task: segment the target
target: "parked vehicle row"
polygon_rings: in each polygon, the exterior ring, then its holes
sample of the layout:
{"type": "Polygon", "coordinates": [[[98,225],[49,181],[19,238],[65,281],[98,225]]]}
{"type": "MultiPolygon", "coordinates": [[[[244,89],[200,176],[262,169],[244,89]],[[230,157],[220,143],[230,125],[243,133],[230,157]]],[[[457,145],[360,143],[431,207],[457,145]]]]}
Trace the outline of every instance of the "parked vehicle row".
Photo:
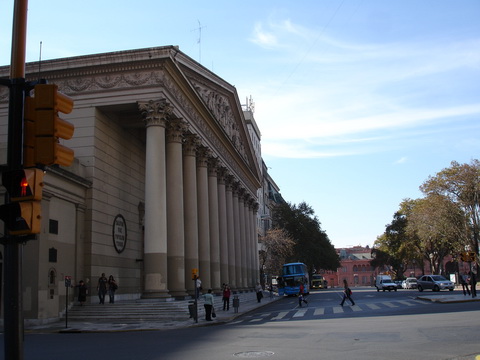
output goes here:
{"type": "Polygon", "coordinates": [[[375,286],[378,293],[380,290],[385,291],[397,291],[397,288],[408,289],[417,289],[421,292],[428,289],[435,291],[447,290],[452,291],[454,290],[455,284],[441,275],[425,275],[421,276],[418,280],[414,277],[410,277],[400,282],[398,281],[396,282],[392,281],[391,277],[387,275],[378,275],[376,281],[375,286]]]}

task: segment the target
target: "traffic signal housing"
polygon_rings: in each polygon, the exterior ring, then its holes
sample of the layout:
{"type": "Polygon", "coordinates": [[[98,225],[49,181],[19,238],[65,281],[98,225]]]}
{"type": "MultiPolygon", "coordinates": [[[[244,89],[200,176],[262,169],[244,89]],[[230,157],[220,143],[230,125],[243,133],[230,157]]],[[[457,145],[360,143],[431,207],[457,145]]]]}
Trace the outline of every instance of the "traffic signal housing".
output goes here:
{"type": "Polygon", "coordinates": [[[41,227],[41,205],[43,181],[44,172],[39,169],[33,168],[31,169],[24,169],[9,171],[2,173],[2,183],[8,193],[10,202],[0,206],[0,217],[4,222],[6,227],[11,235],[23,235],[40,233],[41,227]]]}
{"type": "Polygon", "coordinates": [[[59,144],[59,139],[63,139],[67,140],[72,138],[74,131],[74,125],[60,118],[59,113],[69,114],[72,111],[74,103],[72,99],[66,95],[59,92],[56,84],[39,84],[34,87],[34,97],[25,97],[24,116],[24,167],[32,167],[38,165],[51,165],[56,164],[65,166],[69,166],[73,162],[74,156],[74,150],[59,144]]]}

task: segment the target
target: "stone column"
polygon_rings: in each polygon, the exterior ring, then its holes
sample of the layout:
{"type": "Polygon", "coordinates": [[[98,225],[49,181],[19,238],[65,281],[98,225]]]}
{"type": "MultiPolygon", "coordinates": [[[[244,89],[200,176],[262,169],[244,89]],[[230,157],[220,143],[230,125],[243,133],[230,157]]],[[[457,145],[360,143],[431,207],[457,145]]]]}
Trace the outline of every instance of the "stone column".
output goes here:
{"type": "Polygon", "coordinates": [[[235,256],[235,226],[234,221],[233,198],[233,176],[229,174],[226,178],[226,204],[227,236],[228,258],[228,271],[229,277],[228,282],[232,289],[237,287],[236,277],[235,256]]]}
{"type": "Polygon", "coordinates": [[[210,252],[210,239],[209,216],[208,178],[208,170],[207,168],[209,152],[206,147],[200,146],[197,152],[197,202],[199,249],[199,276],[202,282],[202,286],[205,292],[211,287],[210,252]]]}
{"type": "Polygon", "coordinates": [[[245,217],[246,239],[246,287],[251,288],[255,286],[251,284],[252,276],[252,270],[253,266],[252,261],[253,261],[252,252],[252,239],[251,232],[252,226],[251,222],[250,211],[249,212],[250,206],[251,198],[248,194],[245,198],[245,204],[244,209],[245,217]]]}
{"type": "Polygon", "coordinates": [[[252,230],[253,234],[254,245],[253,250],[254,248],[254,284],[259,281],[260,272],[259,267],[259,252],[258,239],[257,218],[257,213],[259,206],[258,202],[254,202],[252,209],[252,219],[254,226],[252,230]]]}
{"type": "Polygon", "coordinates": [[[220,280],[222,284],[229,283],[228,251],[228,245],[227,214],[226,191],[225,181],[225,177],[226,169],[220,166],[217,172],[218,184],[218,204],[219,226],[220,264],[220,280]]]}
{"type": "Polygon", "coordinates": [[[217,176],[218,162],[218,158],[210,158],[208,166],[208,186],[209,208],[209,218],[210,240],[210,260],[211,282],[211,287],[214,292],[218,293],[221,289],[220,274],[220,251],[219,228],[218,199],[218,181],[217,176]]]}
{"type": "Polygon", "coordinates": [[[169,297],[167,285],[167,229],[166,206],[166,171],[165,148],[165,125],[167,118],[172,112],[170,105],[165,100],[137,102],[145,122],[146,128],[146,150],[145,173],[145,222],[144,255],[144,269],[145,285],[143,297],[148,298],[158,298],[169,297]]]}
{"type": "Polygon", "coordinates": [[[239,196],[238,192],[239,188],[239,184],[235,183],[233,186],[233,210],[234,232],[234,237],[235,259],[235,283],[237,289],[241,289],[242,285],[241,284],[241,240],[240,229],[239,206],[239,196]]]}
{"type": "Polygon", "coordinates": [[[185,142],[183,146],[183,170],[184,204],[185,248],[185,281],[187,293],[192,296],[195,294],[195,289],[191,274],[192,269],[199,269],[198,240],[198,225],[197,202],[197,180],[196,157],[196,151],[199,144],[199,140],[197,135],[190,134],[185,136],[185,142]]]}
{"type": "Polygon", "coordinates": [[[238,201],[239,207],[239,216],[240,238],[240,250],[241,254],[240,257],[241,285],[242,289],[246,289],[246,238],[245,215],[244,208],[245,204],[244,201],[245,189],[241,188],[239,192],[238,201]]]}
{"type": "Polygon", "coordinates": [[[166,165],[167,187],[167,253],[168,275],[168,287],[170,294],[175,297],[184,297],[187,295],[185,281],[184,224],[183,182],[182,155],[182,147],[183,135],[187,128],[186,123],[181,119],[171,119],[167,124],[166,165]]]}

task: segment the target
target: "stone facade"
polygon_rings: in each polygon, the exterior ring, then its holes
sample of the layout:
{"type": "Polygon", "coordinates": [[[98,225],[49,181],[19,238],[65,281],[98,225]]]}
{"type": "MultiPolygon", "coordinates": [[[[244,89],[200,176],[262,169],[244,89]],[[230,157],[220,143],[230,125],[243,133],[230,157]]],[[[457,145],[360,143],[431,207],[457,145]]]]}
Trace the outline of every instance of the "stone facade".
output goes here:
{"type": "MultiPolygon", "coordinates": [[[[257,191],[261,186],[261,169],[235,88],[172,46],[161,47],[43,61],[41,77],[58,85],[60,90],[75,99],[74,111],[64,118],[75,125],[75,137],[64,144],[75,150],[75,164],[67,168],[47,168],[42,206],[42,230],[37,240],[25,244],[24,279],[24,317],[34,319],[54,319],[64,310],[66,291],[63,277],[71,276],[74,284],[82,279],[88,282],[90,289],[90,301],[96,302],[96,282],[101,273],[114,276],[120,285],[116,296],[121,299],[185,297],[193,294],[192,269],[198,269],[203,287],[219,291],[222,283],[229,283],[235,291],[250,288],[258,281],[257,191]]],[[[0,88],[0,141],[5,151],[7,138],[8,91],[0,88]]],[[[27,80],[38,79],[38,63],[28,63],[27,80]]],[[[8,67],[2,67],[0,76],[8,77],[8,67]]],[[[68,301],[74,301],[72,288],[68,301]]]]}

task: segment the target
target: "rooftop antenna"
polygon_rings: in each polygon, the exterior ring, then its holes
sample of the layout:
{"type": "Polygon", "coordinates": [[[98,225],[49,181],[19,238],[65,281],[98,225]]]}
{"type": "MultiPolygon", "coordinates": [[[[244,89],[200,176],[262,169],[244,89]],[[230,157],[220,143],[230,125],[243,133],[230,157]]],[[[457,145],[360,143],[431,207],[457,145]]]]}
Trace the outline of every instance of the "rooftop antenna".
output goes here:
{"type": "Polygon", "coordinates": [[[207,26],[201,26],[201,24],[199,20],[197,20],[198,22],[198,28],[197,28],[191,31],[197,31],[198,29],[199,34],[198,41],[197,39],[197,44],[199,44],[199,62],[201,65],[201,34],[202,28],[204,28],[207,26]]]}
{"type": "Polygon", "coordinates": [[[38,80],[40,80],[41,76],[41,68],[42,52],[42,41],[40,41],[39,56],[38,73],[38,80]]]}

